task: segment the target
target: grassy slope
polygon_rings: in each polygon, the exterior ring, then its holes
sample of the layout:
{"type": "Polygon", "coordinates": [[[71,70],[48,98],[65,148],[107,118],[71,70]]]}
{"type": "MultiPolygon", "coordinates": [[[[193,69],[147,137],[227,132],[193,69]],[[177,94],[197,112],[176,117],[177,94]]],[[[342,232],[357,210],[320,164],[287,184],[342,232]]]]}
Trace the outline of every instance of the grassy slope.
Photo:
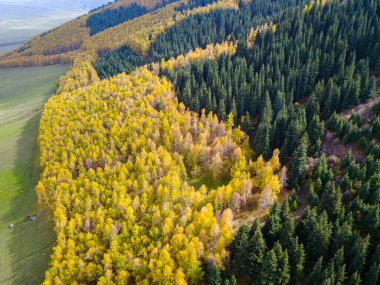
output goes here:
{"type": "Polygon", "coordinates": [[[41,281],[48,261],[51,247],[55,239],[53,233],[48,210],[40,209],[37,204],[34,187],[39,175],[38,150],[36,141],[39,119],[42,107],[54,90],[54,81],[68,69],[63,66],[52,66],[24,69],[0,69],[0,284],[36,284],[41,281]],[[37,214],[36,222],[25,222],[25,216],[37,214]],[[7,227],[11,224],[15,224],[12,230],[7,227]]]}

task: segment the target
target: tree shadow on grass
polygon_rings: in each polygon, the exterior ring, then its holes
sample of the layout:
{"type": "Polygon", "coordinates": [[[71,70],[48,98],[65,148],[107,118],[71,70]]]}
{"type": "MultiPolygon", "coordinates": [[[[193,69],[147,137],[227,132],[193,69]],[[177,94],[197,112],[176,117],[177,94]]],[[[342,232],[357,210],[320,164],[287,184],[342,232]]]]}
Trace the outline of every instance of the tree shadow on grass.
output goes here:
{"type": "Polygon", "coordinates": [[[48,265],[50,255],[55,241],[55,237],[50,209],[38,204],[37,197],[34,189],[40,175],[39,156],[39,152],[37,142],[38,129],[41,112],[38,112],[26,121],[21,134],[17,141],[17,154],[15,158],[14,165],[13,174],[16,180],[16,186],[17,194],[12,200],[10,209],[4,219],[14,221],[14,226],[11,230],[11,236],[8,241],[7,248],[11,256],[12,276],[8,279],[3,281],[9,284],[41,284],[48,265]],[[34,216],[35,220],[28,220],[26,216],[34,216]]]}

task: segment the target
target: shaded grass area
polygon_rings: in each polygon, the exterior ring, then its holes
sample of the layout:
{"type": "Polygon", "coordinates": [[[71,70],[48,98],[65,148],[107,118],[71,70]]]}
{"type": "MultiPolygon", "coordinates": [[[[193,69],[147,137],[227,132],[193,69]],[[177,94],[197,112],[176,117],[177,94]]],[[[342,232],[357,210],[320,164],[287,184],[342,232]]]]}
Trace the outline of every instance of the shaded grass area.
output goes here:
{"type": "Polygon", "coordinates": [[[229,183],[230,179],[228,178],[223,178],[215,180],[214,180],[212,176],[208,175],[203,175],[190,179],[188,182],[189,185],[195,187],[193,188],[198,189],[203,185],[205,185],[209,191],[210,190],[215,189],[221,186],[226,185],[229,183]]]}
{"type": "Polygon", "coordinates": [[[42,106],[55,90],[54,81],[68,69],[64,66],[52,66],[23,69],[0,69],[0,284],[39,284],[43,278],[55,238],[49,210],[38,205],[34,188],[39,176],[38,146],[36,141],[42,106]],[[27,221],[26,217],[30,215],[37,217],[34,221],[27,221]],[[13,228],[8,227],[13,223],[13,228]]]}

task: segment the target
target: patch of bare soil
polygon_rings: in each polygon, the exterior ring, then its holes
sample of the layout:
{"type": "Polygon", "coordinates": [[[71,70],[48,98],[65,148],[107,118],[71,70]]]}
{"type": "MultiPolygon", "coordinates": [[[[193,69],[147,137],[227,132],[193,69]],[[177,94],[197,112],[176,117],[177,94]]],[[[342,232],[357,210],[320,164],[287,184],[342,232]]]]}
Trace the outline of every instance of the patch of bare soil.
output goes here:
{"type": "Polygon", "coordinates": [[[301,189],[297,194],[299,207],[294,211],[291,211],[290,214],[290,218],[297,224],[301,218],[305,210],[308,205],[307,196],[305,189],[301,189]]]}
{"type": "MultiPolygon", "coordinates": [[[[249,227],[251,227],[254,221],[257,219],[260,221],[261,226],[263,226],[269,213],[271,207],[264,209],[256,206],[258,205],[253,205],[251,210],[243,211],[234,215],[233,226],[235,234],[236,233],[242,225],[246,225],[249,227]]],[[[285,188],[282,188],[280,193],[278,194],[278,198],[277,203],[281,204],[280,205],[284,202],[286,197],[290,195],[290,193],[288,190],[287,192],[285,188]]]]}
{"type": "MultiPolygon", "coordinates": [[[[380,98],[379,96],[374,98],[367,101],[366,103],[360,104],[350,109],[348,109],[344,111],[339,114],[342,118],[347,120],[353,115],[359,115],[365,123],[370,121],[372,117],[372,113],[371,111],[374,105],[380,102],[380,98]]],[[[379,95],[380,93],[380,88],[378,91],[379,95]]]]}
{"type": "Polygon", "coordinates": [[[342,144],[339,139],[335,137],[334,133],[328,130],[326,130],[326,134],[322,140],[322,152],[326,154],[326,157],[330,158],[334,158],[335,156],[338,160],[342,159],[351,149],[353,157],[357,160],[361,160],[365,159],[365,155],[363,151],[356,146],[356,144],[351,143],[346,145],[342,144]]]}
{"type": "Polygon", "coordinates": [[[262,210],[256,209],[254,210],[240,213],[235,215],[233,222],[234,233],[235,232],[236,233],[242,225],[246,225],[250,228],[255,220],[255,219],[259,219],[261,226],[263,226],[265,222],[268,212],[268,210],[260,209],[262,210]]]}

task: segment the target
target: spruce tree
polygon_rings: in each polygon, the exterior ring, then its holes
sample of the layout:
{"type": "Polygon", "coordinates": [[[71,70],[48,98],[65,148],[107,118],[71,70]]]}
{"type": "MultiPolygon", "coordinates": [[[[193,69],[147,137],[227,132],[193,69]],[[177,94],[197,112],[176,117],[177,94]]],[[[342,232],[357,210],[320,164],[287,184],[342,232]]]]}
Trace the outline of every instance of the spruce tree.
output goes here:
{"type": "Polygon", "coordinates": [[[216,267],[212,266],[210,266],[206,268],[206,276],[207,284],[210,285],[221,285],[222,283],[222,279],[220,270],[216,267]]]}
{"type": "Polygon", "coordinates": [[[226,119],[226,110],[224,98],[223,100],[222,98],[219,102],[217,109],[217,113],[218,117],[220,120],[225,121],[226,119]]]}
{"type": "Polygon", "coordinates": [[[279,240],[282,227],[281,222],[280,211],[281,211],[279,206],[276,202],[272,207],[262,230],[263,235],[269,247],[272,247],[277,240],[279,240]]]}
{"type": "Polygon", "coordinates": [[[371,266],[369,270],[366,274],[362,284],[365,285],[371,285],[378,284],[379,278],[380,268],[380,264],[375,264],[371,266]]]}
{"type": "Polygon", "coordinates": [[[273,124],[272,132],[271,137],[272,149],[279,148],[281,148],[284,141],[284,135],[286,132],[287,125],[288,119],[287,108],[285,107],[279,111],[273,124]]]}
{"type": "Polygon", "coordinates": [[[192,97],[191,92],[191,88],[190,84],[186,84],[182,94],[182,100],[185,106],[189,107],[190,106],[192,97]]]}
{"type": "Polygon", "coordinates": [[[331,220],[342,219],[344,214],[344,212],[342,202],[342,195],[339,187],[334,187],[333,182],[329,181],[325,187],[320,206],[320,211],[321,211],[325,210],[331,220]]]}
{"type": "Polygon", "coordinates": [[[362,284],[361,278],[359,273],[358,272],[354,272],[350,277],[348,280],[347,284],[350,285],[358,285],[362,284]]]}
{"type": "Polygon", "coordinates": [[[238,120],[237,116],[238,116],[237,112],[235,99],[232,99],[231,108],[230,114],[231,113],[233,114],[234,122],[235,126],[237,124],[237,120],[238,120]]]}
{"type": "Polygon", "coordinates": [[[352,222],[350,222],[346,220],[342,223],[338,220],[336,220],[333,227],[334,231],[332,239],[331,250],[334,252],[338,250],[342,247],[348,248],[349,244],[350,244],[353,237],[353,235],[352,222]]]}
{"type": "Polygon", "coordinates": [[[206,96],[206,103],[205,105],[206,113],[212,112],[213,110],[213,106],[212,101],[211,92],[212,91],[208,90],[205,96],[206,96]]]}
{"type": "Polygon", "coordinates": [[[273,116],[277,116],[278,112],[283,109],[286,105],[285,104],[286,102],[285,97],[285,93],[281,91],[278,91],[273,106],[273,116]]]}
{"type": "Polygon", "coordinates": [[[323,259],[321,256],[314,266],[313,270],[308,279],[307,285],[318,285],[323,284],[325,278],[322,264],[323,260],[323,259]]]}
{"type": "Polygon", "coordinates": [[[306,106],[306,116],[308,121],[312,121],[311,120],[315,115],[319,116],[320,111],[320,107],[317,99],[314,93],[309,97],[309,98],[308,102],[306,106]]]}
{"type": "Polygon", "coordinates": [[[248,226],[244,225],[238,230],[238,231],[233,242],[232,243],[230,248],[233,255],[233,267],[238,276],[243,276],[247,275],[247,271],[248,257],[249,257],[247,251],[249,240],[249,230],[248,226]]]}
{"type": "Polygon", "coordinates": [[[275,284],[276,277],[275,275],[278,269],[277,266],[277,257],[275,253],[274,249],[272,249],[266,254],[260,276],[259,277],[258,284],[275,284]]]}
{"type": "Polygon", "coordinates": [[[251,121],[249,112],[247,111],[242,123],[242,129],[245,133],[249,134],[250,132],[250,127],[251,121]]]}
{"type": "Polygon", "coordinates": [[[306,256],[303,244],[299,242],[298,237],[295,237],[294,241],[290,248],[288,250],[289,256],[290,270],[290,274],[292,283],[296,283],[301,280],[303,276],[304,266],[306,256]]]}
{"type": "Polygon", "coordinates": [[[324,122],[320,120],[318,115],[314,115],[311,120],[308,127],[307,131],[309,140],[310,140],[310,150],[313,155],[315,154],[318,155],[320,151],[318,147],[318,141],[323,137],[324,133],[324,122]]]}
{"type": "Polygon", "coordinates": [[[279,242],[277,242],[274,247],[274,250],[276,254],[277,258],[277,265],[276,280],[275,284],[283,284],[285,285],[289,283],[290,278],[290,274],[289,259],[287,250],[284,250],[279,242]]]}
{"type": "Polygon", "coordinates": [[[304,134],[300,141],[299,145],[294,152],[290,160],[289,167],[289,185],[291,188],[295,188],[304,180],[305,165],[307,161],[307,151],[309,143],[308,140],[307,134],[304,134]]]}
{"type": "Polygon", "coordinates": [[[325,211],[320,214],[315,210],[308,207],[302,217],[300,222],[297,227],[297,232],[301,240],[304,245],[306,254],[309,260],[316,260],[320,257],[325,255],[328,252],[330,244],[332,232],[332,226],[325,211]]]}
{"type": "Polygon", "coordinates": [[[343,247],[337,251],[334,256],[330,261],[325,271],[325,277],[328,284],[344,284],[346,278],[345,269],[346,271],[346,266],[344,262],[344,251],[343,247]]]}
{"type": "Polygon", "coordinates": [[[260,225],[258,220],[256,219],[250,231],[250,237],[247,248],[248,260],[247,268],[251,277],[251,278],[255,278],[260,273],[266,252],[266,244],[260,229],[260,225]]]}
{"type": "Polygon", "coordinates": [[[301,133],[301,128],[299,123],[296,118],[292,118],[290,122],[286,132],[285,141],[281,150],[280,156],[282,161],[287,161],[291,156],[293,152],[297,147],[299,142],[299,139],[302,134],[301,133]]]}
{"type": "Polygon", "coordinates": [[[270,143],[272,123],[272,108],[271,103],[268,92],[266,92],[264,103],[264,108],[261,117],[260,124],[259,124],[255,139],[255,145],[254,150],[257,156],[263,155],[265,159],[269,158],[271,154],[270,143]]]}
{"type": "Polygon", "coordinates": [[[348,267],[347,269],[351,273],[357,272],[361,274],[363,270],[366,262],[367,252],[367,251],[369,244],[369,236],[365,237],[367,238],[362,238],[359,233],[360,232],[355,232],[353,237],[352,238],[350,243],[346,250],[346,259],[348,267]]]}

